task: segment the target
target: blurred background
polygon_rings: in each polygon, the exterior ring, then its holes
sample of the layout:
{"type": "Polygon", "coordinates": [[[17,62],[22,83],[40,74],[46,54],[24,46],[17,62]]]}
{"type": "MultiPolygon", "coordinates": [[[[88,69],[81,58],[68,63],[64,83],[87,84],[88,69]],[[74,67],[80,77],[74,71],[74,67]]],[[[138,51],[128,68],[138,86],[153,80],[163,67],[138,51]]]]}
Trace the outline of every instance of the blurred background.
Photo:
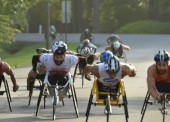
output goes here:
{"type": "MultiPolygon", "coordinates": [[[[28,37],[39,38],[39,40],[45,40],[45,45],[48,49],[50,40],[56,40],[56,36],[60,40],[65,39],[63,40],[67,43],[68,38],[67,34],[81,34],[84,30],[88,28],[91,33],[100,35],[103,34],[109,34],[113,33],[120,34],[170,34],[170,0],[0,0],[0,54],[2,58],[2,52],[4,55],[4,50],[12,54],[23,48],[23,43],[21,47],[17,42],[16,44],[16,39],[20,38],[22,41],[33,40],[33,39],[28,37]],[[26,34],[27,36],[23,35],[26,34]]],[[[73,36],[71,37],[77,38],[77,42],[79,42],[80,35],[73,36]]]]}

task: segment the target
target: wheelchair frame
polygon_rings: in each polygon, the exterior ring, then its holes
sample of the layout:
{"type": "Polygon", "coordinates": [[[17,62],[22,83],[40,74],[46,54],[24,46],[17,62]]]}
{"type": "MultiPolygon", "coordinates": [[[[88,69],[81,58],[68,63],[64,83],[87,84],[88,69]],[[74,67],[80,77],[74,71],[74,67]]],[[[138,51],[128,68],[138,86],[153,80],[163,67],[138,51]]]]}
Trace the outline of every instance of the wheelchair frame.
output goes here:
{"type": "MultiPolygon", "coordinates": [[[[36,116],[37,116],[39,111],[41,99],[45,90],[47,90],[47,85],[50,87],[54,88],[54,96],[53,94],[54,99],[57,98],[58,94],[57,94],[59,89],[62,88],[56,84],[54,87],[54,85],[50,85],[49,81],[48,80],[48,72],[47,72],[43,83],[40,89],[40,92],[37,103],[36,116]]],[[[76,115],[77,119],[79,116],[78,107],[78,103],[76,93],[75,88],[73,83],[69,83],[67,82],[65,86],[62,86],[63,88],[67,86],[68,85],[70,86],[68,86],[70,91],[71,88],[71,95],[68,91],[68,98],[72,97],[73,98],[73,102],[75,110],[76,115]]],[[[54,101],[53,103],[53,120],[55,120],[56,116],[55,118],[56,106],[57,105],[54,101]]],[[[47,96],[46,94],[44,97],[44,106],[46,101],[45,99],[47,96]]],[[[62,99],[63,105],[64,107],[64,103],[62,99]]]]}
{"type": "MultiPolygon", "coordinates": [[[[75,67],[74,73],[73,76],[73,82],[75,82],[75,78],[77,74],[78,76],[77,72],[77,68],[79,70],[82,70],[79,68],[79,64],[78,63],[75,67]]],[[[84,86],[84,79],[85,81],[84,76],[85,75],[81,74],[79,75],[81,75],[82,83],[82,89],[84,86]]],[[[80,71],[78,72],[80,73],[80,71]]]]}
{"type": "MultiPolygon", "coordinates": [[[[150,94],[147,90],[146,96],[144,100],[144,101],[141,111],[142,116],[140,122],[142,122],[145,114],[146,110],[148,104],[152,105],[154,103],[150,101],[149,102],[150,96],[150,94]]],[[[162,109],[160,109],[161,112],[163,116],[163,122],[165,122],[165,117],[167,108],[166,110],[166,97],[168,93],[161,93],[163,94],[163,98],[162,109]]]]}
{"type": "Polygon", "coordinates": [[[118,85],[118,89],[117,91],[103,92],[99,91],[98,88],[98,83],[97,79],[95,79],[93,85],[89,99],[89,100],[86,112],[86,122],[88,121],[89,113],[90,115],[91,104],[94,104],[96,106],[105,106],[107,111],[107,116],[106,114],[107,118],[107,122],[109,122],[109,116],[110,106],[109,108],[110,104],[112,106],[116,106],[121,107],[122,104],[124,106],[125,116],[126,122],[128,122],[129,115],[128,112],[127,101],[124,85],[122,80],[120,80],[118,85]],[[106,99],[103,99],[99,98],[99,95],[107,95],[106,99]],[[121,95],[122,97],[123,103],[120,104],[119,101],[120,103],[119,99],[121,95]],[[93,103],[93,98],[95,96],[96,99],[93,103]],[[114,100],[113,98],[112,100],[112,96],[115,96],[114,100]]]}

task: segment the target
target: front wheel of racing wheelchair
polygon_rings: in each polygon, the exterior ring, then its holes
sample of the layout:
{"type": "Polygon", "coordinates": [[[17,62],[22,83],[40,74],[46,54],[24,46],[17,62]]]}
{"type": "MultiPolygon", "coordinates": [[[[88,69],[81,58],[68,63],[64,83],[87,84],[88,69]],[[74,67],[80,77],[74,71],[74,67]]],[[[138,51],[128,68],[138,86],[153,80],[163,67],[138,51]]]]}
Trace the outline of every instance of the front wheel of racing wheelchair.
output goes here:
{"type": "Polygon", "coordinates": [[[51,85],[48,80],[49,79],[48,76],[49,76],[47,72],[45,78],[45,79],[41,87],[39,97],[37,103],[36,116],[37,116],[39,111],[41,99],[45,90],[47,89],[47,86],[49,88],[52,96],[52,100],[53,114],[53,120],[55,120],[56,116],[56,108],[59,101],[62,100],[63,102],[63,99],[67,97],[70,98],[72,97],[73,101],[73,103],[77,119],[79,117],[78,106],[78,105],[75,89],[74,84],[73,84],[71,79],[71,75],[69,75],[69,79],[65,85],[61,85],[55,84],[57,85],[51,85]],[[69,91],[70,89],[71,93],[69,91]]]}
{"type": "Polygon", "coordinates": [[[108,91],[101,91],[99,88],[98,82],[96,79],[93,84],[93,87],[92,87],[90,96],[86,112],[86,122],[88,121],[88,118],[90,113],[91,105],[94,104],[96,106],[105,106],[106,116],[106,118],[107,122],[109,122],[109,118],[111,107],[112,106],[116,106],[121,107],[122,104],[124,107],[125,116],[126,122],[128,122],[129,115],[128,113],[127,100],[124,86],[123,81],[119,81],[119,83],[117,85],[115,90],[109,88],[108,91]],[[120,103],[120,96],[122,96],[122,103],[120,103]],[[95,101],[93,101],[93,99],[95,96],[95,101]]]}

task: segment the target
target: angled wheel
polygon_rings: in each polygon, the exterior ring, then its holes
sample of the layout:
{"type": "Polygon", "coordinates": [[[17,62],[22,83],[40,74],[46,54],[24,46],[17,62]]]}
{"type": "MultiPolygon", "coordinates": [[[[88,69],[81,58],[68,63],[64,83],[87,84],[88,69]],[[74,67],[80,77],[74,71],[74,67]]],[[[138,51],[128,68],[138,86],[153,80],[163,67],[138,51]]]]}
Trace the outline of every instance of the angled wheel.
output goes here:
{"type": "Polygon", "coordinates": [[[76,74],[78,67],[78,63],[75,67],[73,78],[73,84],[75,81],[76,74]]]}
{"type": "Polygon", "coordinates": [[[37,117],[37,113],[38,115],[40,105],[41,99],[43,95],[45,84],[43,83],[40,89],[40,92],[37,103],[36,115],[37,117]]]}
{"type": "Polygon", "coordinates": [[[77,118],[79,117],[78,106],[77,97],[76,99],[75,87],[74,89],[73,85],[71,85],[71,91],[73,102],[73,106],[74,104],[75,111],[77,118]]]}
{"type": "Polygon", "coordinates": [[[90,95],[88,104],[86,112],[86,122],[88,121],[88,119],[90,112],[92,102],[93,98],[92,90],[91,89],[91,94],[90,95]]]}
{"type": "Polygon", "coordinates": [[[126,122],[128,122],[129,114],[128,113],[127,100],[126,95],[124,95],[123,98],[123,107],[124,105],[125,116],[126,122]]]}
{"type": "Polygon", "coordinates": [[[34,86],[35,82],[35,79],[31,81],[32,83],[31,82],[31,87],[29,91],[29,100],[28,105],[29,107],[31,102],[33,91],[34,86]]]}
{"type": "Polygon", "coordinates": [[[10,111],[11,112],[12,112],[11,103],[10,105],[11,100],[10,102],[11,98],[8,85],[7,81],[4,77],[3,81],[4,79],[3,83],[4,81],[4,85],[6,94],[9,107],[10,111]]]}
{"type": "Polygon", "coordinates": [[[149,92],[147,92],[144,102],[141,112],[142,115],[141,120],[140,122],[144,121],[143,120],[143,116],[144,118],[145,113],[148,103],[150,103],[152,106],[152,102],[149,102],[149,100],[150,96],[149,92]]]}

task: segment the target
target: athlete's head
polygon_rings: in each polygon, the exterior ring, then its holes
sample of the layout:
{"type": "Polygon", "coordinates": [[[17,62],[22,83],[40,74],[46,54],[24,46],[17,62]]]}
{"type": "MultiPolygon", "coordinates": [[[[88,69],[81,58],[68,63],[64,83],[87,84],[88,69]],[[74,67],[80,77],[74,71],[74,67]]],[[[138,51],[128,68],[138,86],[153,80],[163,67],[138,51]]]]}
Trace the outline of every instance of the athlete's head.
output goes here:
{"type": "Polygon", "coordinates": [[[158,51],[158,52],[154,57],[154,61],[156,62],[156,66],[158,73],[163,74],[168,71],[168,64],[169,58],[170,60],[169,53],[168,52],[162,49],[158,51]]]}
{"type": "Polygon", "coordinates": [[[106,72],[110,74],[111,73],[116,75],[118,73],[120,69],[120,62],[118,58],[114,55],[110,55],[110,57],[109,57],[107,62],[106,63],[105,68],[106,72]]]}
{"type": "Polygon", "coordinates": [[[88,46],[90,42],[89,39],[84,39],[83,42],[83,46],[86,47],[88,46]]]}
{"type": "Polygon", "coordinates": [[[67,48],[67,46],[64,42],[60,41],[55,41],[52,45],[53,58],[56,65],[61,65],[63,62],[64,61],[67,48]]]}

